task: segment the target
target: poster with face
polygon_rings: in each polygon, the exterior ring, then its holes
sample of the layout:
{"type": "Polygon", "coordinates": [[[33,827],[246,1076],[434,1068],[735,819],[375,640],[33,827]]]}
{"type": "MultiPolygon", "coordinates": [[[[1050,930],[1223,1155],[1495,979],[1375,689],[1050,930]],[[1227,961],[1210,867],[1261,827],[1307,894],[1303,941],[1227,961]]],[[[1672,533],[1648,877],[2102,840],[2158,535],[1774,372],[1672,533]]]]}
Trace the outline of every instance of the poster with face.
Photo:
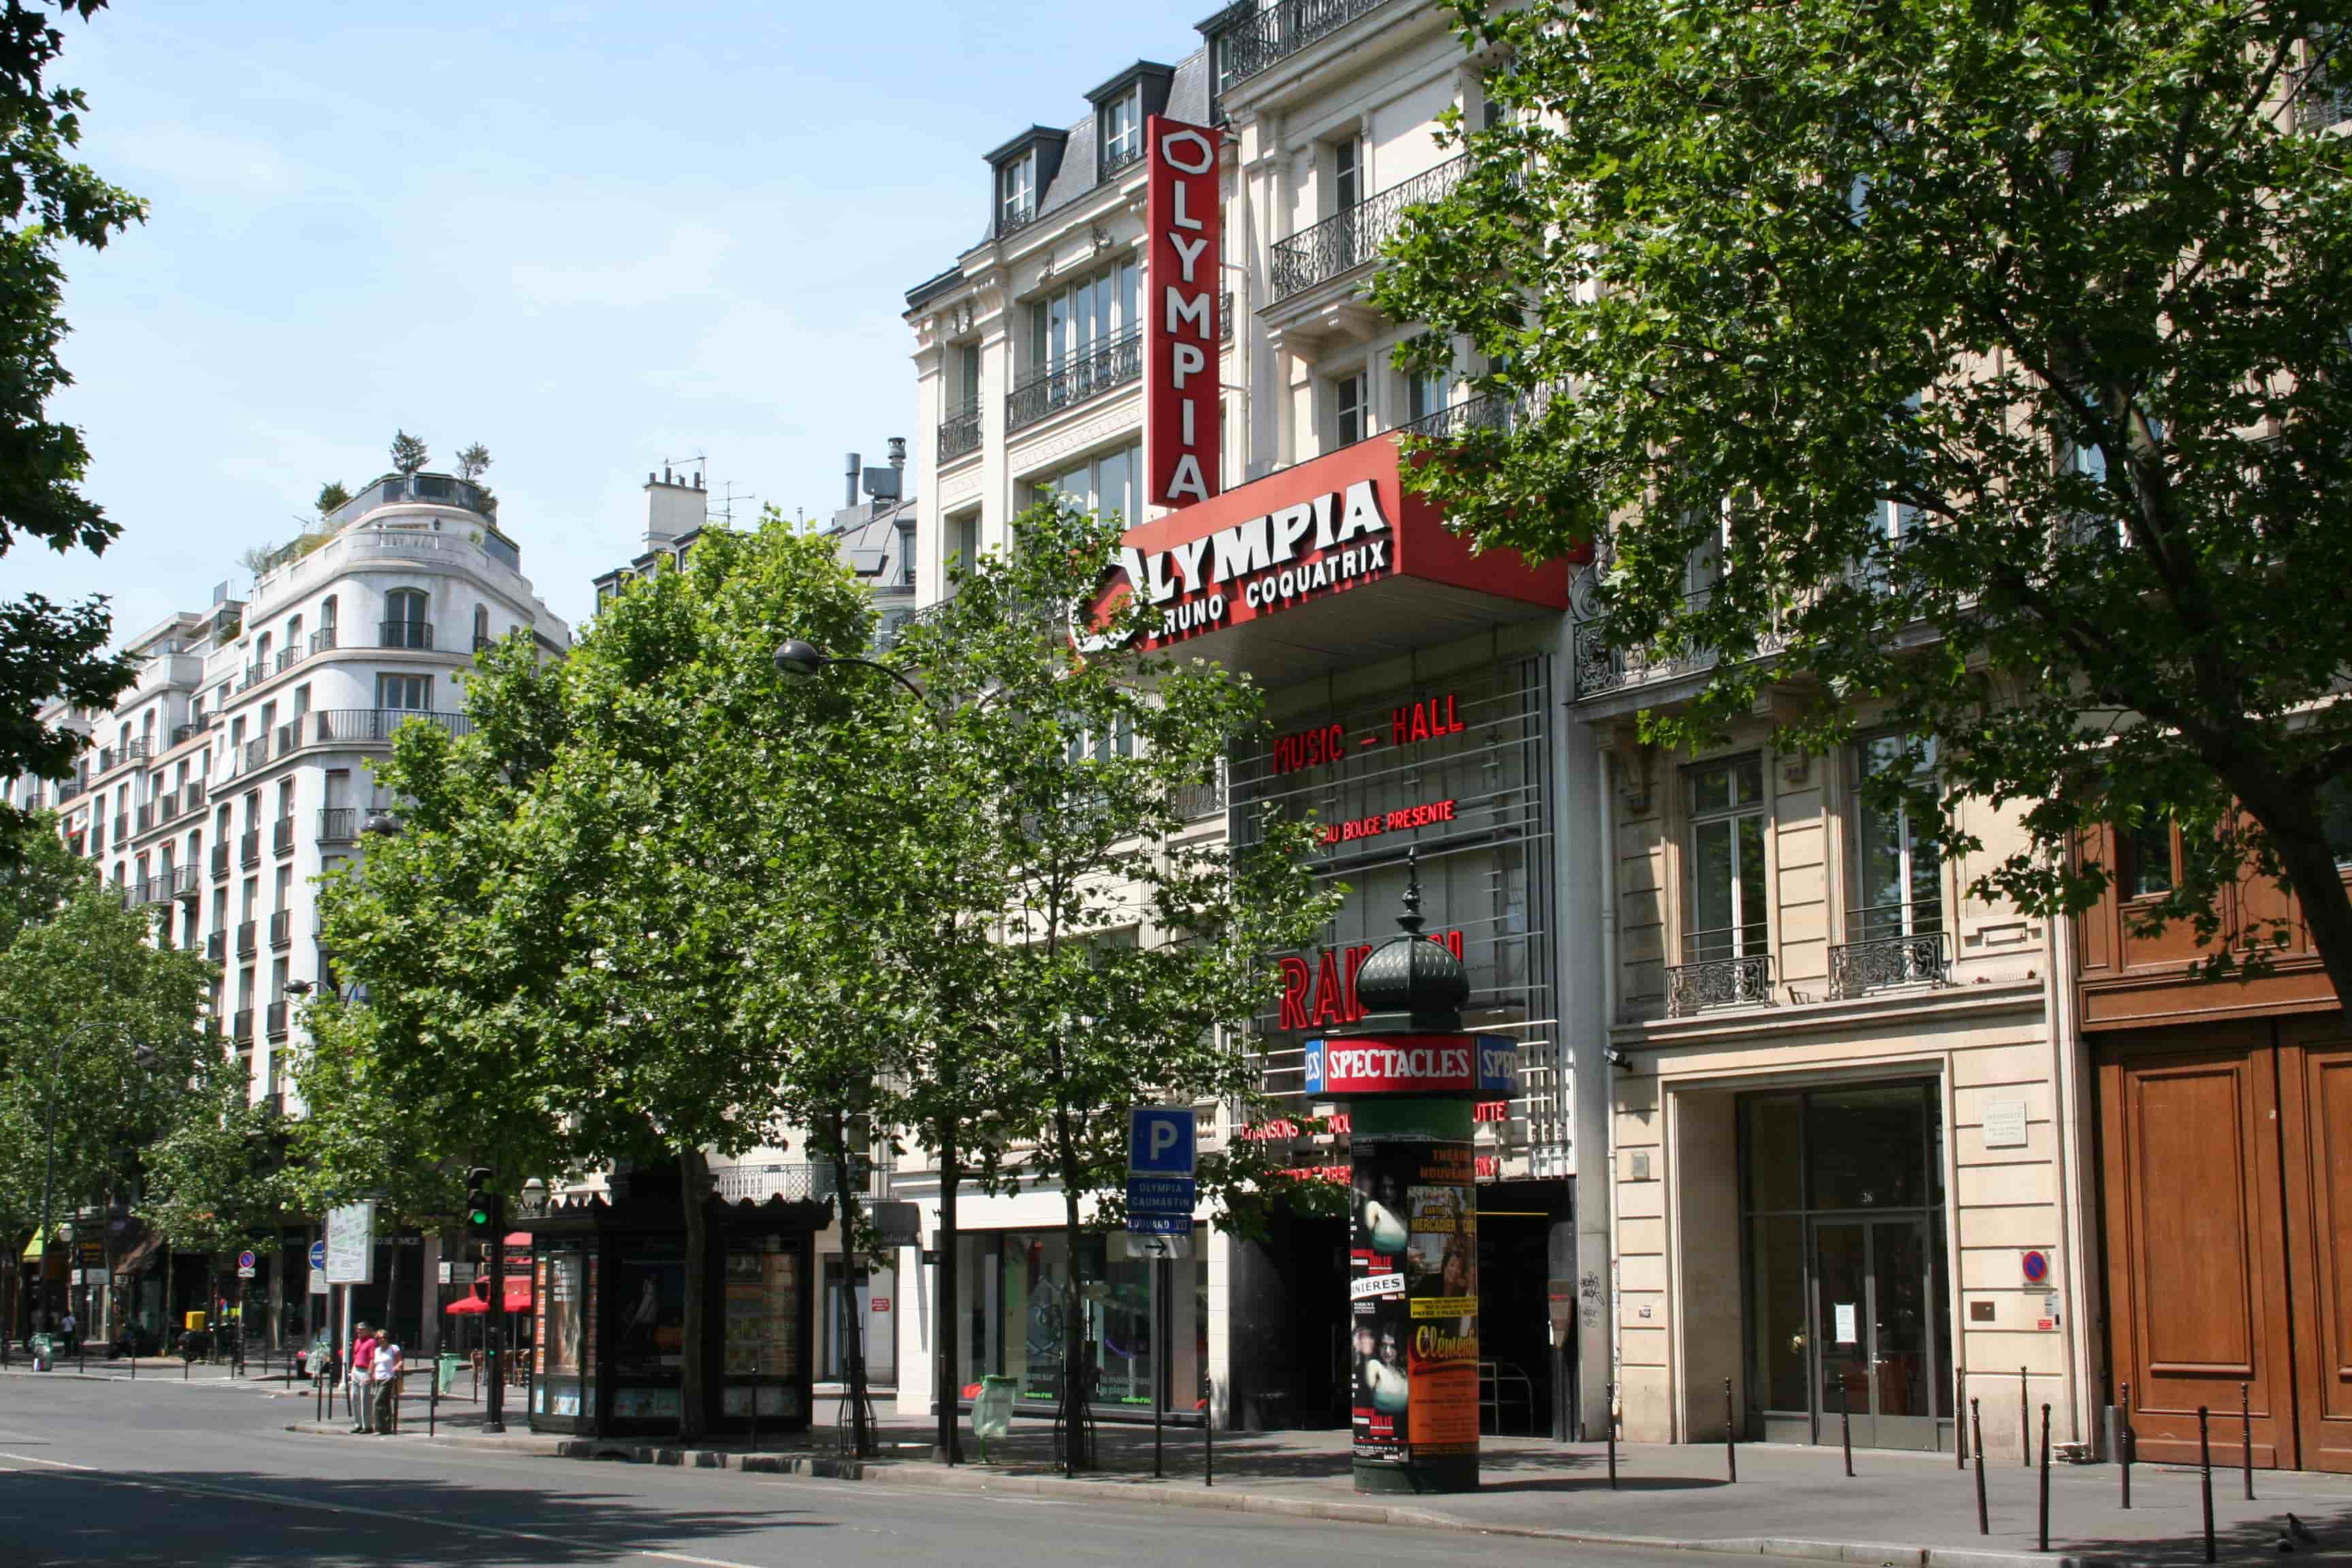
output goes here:
{"type": "Polygon", "coordinates": [[[1411,1396],[1407,1344],[1410,1330],[1405,1271],[1410,1243],[1406,1192],[1419,1167],[1423,1143],[1357,1142],[1354,1147],[1350,1259],[1351,1404],[1352,1451],[1356,1458],[1401,1463],[1409,1460],[1405,1423],[1411,1396]]]}

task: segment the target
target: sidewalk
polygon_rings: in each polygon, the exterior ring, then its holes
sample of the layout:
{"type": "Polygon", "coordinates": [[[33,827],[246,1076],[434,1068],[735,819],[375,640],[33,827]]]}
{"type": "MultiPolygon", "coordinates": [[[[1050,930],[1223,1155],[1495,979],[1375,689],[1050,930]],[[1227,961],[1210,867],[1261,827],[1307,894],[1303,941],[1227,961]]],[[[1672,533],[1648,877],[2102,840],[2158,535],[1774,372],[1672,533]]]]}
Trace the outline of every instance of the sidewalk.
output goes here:
{"type": "MultiPolygon", "coordinates": [[[[990,1463],[947,1468],[929,1462],[929,1428],[886,1424],[884,1458],[860,1467],[837,1467],[830,1449],[832,1409],[821,1407],[817,1444],[769,1442],[759,1455],[722,1444],[687,1451],[655,1444],[590,1442],[511,1429],[501,1437],[479,1434],[478,1411],[443,1406],[442,1441],[558,1457],[605,1458],[738,1469],[831,1473],[845,1468],[882,1484],[983,1488],[1063,1495],[1091,1487],[1125,1503],[1148,1503],[1854,1563],[1990,1568],[2068,1558],[2110,1563],[2201,1564],[2200,1481],[2195,1470],[2136,1465],[2133,1510],[2121,1510],[2114,1466],[2053,1466],[2051,1477],[2051,1557],[2036,1552],[2036,1476],[2013,1462],[1986,1467],[1990,1535],[1977,1533],[1974,1473],[1958,1470],[1949,1456],[1859,1451],[1848,1479],[1838,1449],[1742,1444],[1737,1485],[1726,1482],[1720,1446],[1620,1446],[1618,1488],[1611,1489],[1603,1447],[1518,1438],[1486,1438],[1479,1492],[1448,1497],[1359,1496],[1349,1480],[1346,1433],[1218,1434],[1213,1488],[1202,1485],[1202,1436],[1196,1429],[1169,1429],[1166,1480],[1153,1480],[1150,1429],[1105,1428],[1099,1473],[1068,1480],[1053,1469],[1046,1429],[1024,1422],[1012,1439],[990,1444],[990,1463]]],[[[2240,1472],[2216,1470],[2213,1489],[2218,1558],[2225,1563],[2272,1560],[2289,1509],[2321,1538],[2296,1560],[2352,1563],[2352,1477],[2257,1470],[2254,1502],[2242,1500],[2240,1472]]],[[[424,1440],[421,1411],[405,1431],[389,1441],[424,1440]]],[[[294,1430],[347,1432],[306,1422],[294,1430]]]]}

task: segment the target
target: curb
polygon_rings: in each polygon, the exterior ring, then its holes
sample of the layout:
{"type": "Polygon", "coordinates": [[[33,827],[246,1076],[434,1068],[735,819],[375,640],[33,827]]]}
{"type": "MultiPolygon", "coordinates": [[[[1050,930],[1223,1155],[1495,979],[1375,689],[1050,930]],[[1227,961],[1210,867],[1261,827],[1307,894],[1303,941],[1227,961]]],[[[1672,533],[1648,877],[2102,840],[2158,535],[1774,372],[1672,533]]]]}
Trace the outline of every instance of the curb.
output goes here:
{"type": "MultiPolygon", "coordinates": [[[[674,1468],[868,1481],[939,1490],[993,1490],[1024,1495],[1054,1496],[1087,1489],[1122,1502],[1375,1525],[1442,1530],[1595,1546],[1663,1550],[1853,1564],[1865,1568],[2105,1568],[2112,1560],[2066,1554],[1769,1537],[1681,1539],[1580,1531],[1486,1522],[1421,1508],[1285,1497],[1236,1489],[1189,1489],[1113,1479],[1081,1480],[1038,1474],[1008,1474],[972,1468],[872,1463],[814,1453],[740,1453],[611,1440],[551,1437],[538,1440],[460,1433],[426,1437],[412,1433],[420,1442],[574,1460],[612,1460],[674,1468]]],[[[317,1436],[352,1436],[344,1428],[297,1422],[287,1431],[317,1436]]]]}

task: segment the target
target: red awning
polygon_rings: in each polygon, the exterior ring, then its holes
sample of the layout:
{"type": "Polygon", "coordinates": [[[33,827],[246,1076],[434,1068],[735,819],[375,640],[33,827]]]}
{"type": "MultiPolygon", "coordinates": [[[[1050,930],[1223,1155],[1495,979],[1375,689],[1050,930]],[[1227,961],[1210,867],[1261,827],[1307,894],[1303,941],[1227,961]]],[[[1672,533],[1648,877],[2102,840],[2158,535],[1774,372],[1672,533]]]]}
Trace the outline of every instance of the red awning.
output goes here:
{"type": "MultiPolygon", "coordinates": [[[[528,1280],[509,1280],[504,1300],[505,1309],[509,1314],[529,1314],[532,1310],[532,1297],[528,1280]]],[[[450,1303],[444,1309],[446,1313],[457,1315],[487,1313],[488,1305],[486,1295],[468,1294],[450,1303]]]]}
{"type": "Polygon", "coordinates": [[[503,1245],[509,1251],[519,1250],[529,1252],[533,1243],[531,1233],[522,1232],[509,1233],[504,1238],[503,1245]]]}

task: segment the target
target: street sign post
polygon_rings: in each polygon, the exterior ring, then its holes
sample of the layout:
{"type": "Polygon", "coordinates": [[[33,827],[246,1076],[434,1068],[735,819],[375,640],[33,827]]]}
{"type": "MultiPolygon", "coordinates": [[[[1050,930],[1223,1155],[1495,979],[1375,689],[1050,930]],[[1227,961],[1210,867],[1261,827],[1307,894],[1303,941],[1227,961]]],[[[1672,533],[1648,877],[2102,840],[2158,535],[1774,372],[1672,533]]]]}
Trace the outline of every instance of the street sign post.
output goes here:
{"type": "Polygon", "coordinates": [[[331,1208],[328,1214],[323,1265],[331,1284],[373,1284],[374,1203],[362,1202],[331,1208]]]}
{"type": "MultiPolygon", "coordinates": [[[[1192,1212],[1198,1202],[1196,1170],[1196,1120],[1191,1107],[1137,1107],[1131,1110],[1126,1227],[1133,1254],[1154,1259],[1155,1323],[1165,1314],[1171,1289],[1168,1262],[1190,1255],[1192,1212]]],[[[1155,1477],[1163,1474],[1164,1420],[1167,1407],[1169,1356],[1165,1329],[1158,1333],[1152,1389],[1155,1477]]]]}

